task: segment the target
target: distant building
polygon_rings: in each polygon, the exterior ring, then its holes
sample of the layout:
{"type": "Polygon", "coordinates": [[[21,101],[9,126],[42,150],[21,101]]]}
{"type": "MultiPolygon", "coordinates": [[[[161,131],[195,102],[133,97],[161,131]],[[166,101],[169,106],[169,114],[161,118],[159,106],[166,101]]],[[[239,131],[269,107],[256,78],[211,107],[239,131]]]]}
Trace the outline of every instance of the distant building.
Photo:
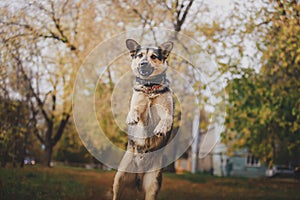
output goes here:
{"type": "Polygon", "coordinates": [[[213,154],[213,161],[214,175],[221,176],[228,176],[228,175],[232,176],[255,177],[257,177],[264,176],[267,169],[265,165],[261,163],[259,159],[255,158],[251,153],[249,153],[247,149],[244,149],[237,152],[232,157],[228,156],[227,151],[227,149],[225,145],[220,143],[215,146],[213,154]]]}
{"type": "MultiPolygon", "coordinates": [[[[200,142],[201,141],[203,142],[205,136],[205,142],[208,147],[199,147],[200,151],[198,163],[198,167],[197,171],[210,173],[210,174],[218,176],[232,176],[253,177],[257,177],[264,176],[267,169],[267,167],[256,158],[246,149],[241,150],[236,152],[233,156],[228,156],[227,149],[226,145],[219,142],[215,145],[208,145],[207,144],[212,140],[216,141],[215,136],[211,135],[209,138],[205,134],[201,136],[200,142]],[[212,146],[212,149],[208,148],[210,146],[212,146]]],[[[185,154],[175,162],[176,173],[191,172],[191,148],[189,148],[185,154]]],[[[201,146],[201,142],[199,145],[201,146]]]]}

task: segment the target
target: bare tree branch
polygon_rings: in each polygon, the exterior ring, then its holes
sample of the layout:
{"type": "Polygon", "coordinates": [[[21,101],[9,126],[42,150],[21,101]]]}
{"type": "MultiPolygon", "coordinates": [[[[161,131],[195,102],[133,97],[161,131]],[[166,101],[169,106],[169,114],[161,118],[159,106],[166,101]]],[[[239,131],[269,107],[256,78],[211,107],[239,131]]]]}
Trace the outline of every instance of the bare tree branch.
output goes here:
{"type": "Polygon", "coordinates": [[[175,5],[176,11],[176,17],[175,21],[176,20],[174,24],[174,28],[176,32],[180,32],[183,24],[190,9],[194,1],[195,0],[189,0],[189,2],[187,6],[186,7],[182,4],[185,2],[182,2],[180,6],[178,6],[179,4],[178,0],[177,0],[175,5]],[[183,13],[181,17],[181,15],[182,11],[183,13]]]}

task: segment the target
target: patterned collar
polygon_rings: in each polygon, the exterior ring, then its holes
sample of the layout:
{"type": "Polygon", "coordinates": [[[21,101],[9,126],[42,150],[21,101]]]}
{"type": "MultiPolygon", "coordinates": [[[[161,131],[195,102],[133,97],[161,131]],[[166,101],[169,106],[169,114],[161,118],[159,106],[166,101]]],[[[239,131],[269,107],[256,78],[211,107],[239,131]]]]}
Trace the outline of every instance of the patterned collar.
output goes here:
{"type": "Polygon", "coordinates": [[[136,91],[139,91],[148,94],[153,94],[163,93],[169,91],[170,91],[169,86],[169,82],[166,78],[166,74],[164,73],[154,77],[151,79],[142,79],[138,77],[136,77],[136,83],[134,87],[135,92],[136,91]]]}

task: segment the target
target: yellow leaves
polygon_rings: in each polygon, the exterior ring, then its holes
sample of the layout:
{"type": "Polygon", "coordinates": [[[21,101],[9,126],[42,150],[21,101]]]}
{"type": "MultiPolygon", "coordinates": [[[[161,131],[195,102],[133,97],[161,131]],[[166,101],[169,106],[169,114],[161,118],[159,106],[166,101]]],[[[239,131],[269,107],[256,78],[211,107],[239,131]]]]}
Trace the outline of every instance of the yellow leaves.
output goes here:
{"type": "Polygon", "coordinates": [[[227,124],[227,128],[230,129],[234,128],[235,126],[234,120],[230,119],[229,119],[226,124],[227,124]]]}
{"type": "Polygon", "coordinates": [[[266,108],[262,108],[260,114],[260,124],[263,124],[261,125],[265,124],[265,120],[266,121],[273,116],[273,114],[271,110],[271,109],[264,107],[266,108]]]}
{"type": "Polygon", "coordinates": [[[299,52],[296,58],[295,59],[295,64],[300,64],[300,47],[297,52],[299,51],[299,52]]]}
{"type": "Polygon", "coordinates": [[[265,125],[265,120],[261,118],[259,120],[260,125],[265,125]]]}
{"type": "MultiPolygon", "coordinates": [[[[201,121],[200,124],[200,128],[204,130],[206,130],[208,126],[208,123],[204,121],[201,121]]],[[[177,121],[177,120],[176,119],[176,121],[177,121]]]]}
{"type": "Polygon", "coordinates": [[[248,113],[244,112],[240,114],[240,117],[243,118],[247,118],[247,114],[248,113]]]}
{"type": "Polygon", "coordinates": [[[300,126],[296,121],[294,122],[293,123],[291,130],[293,132],[295,132],[299,130],[300,128],[300,126]]]}
{"type": "Polygon", "coordinates": [[[246,142],[246,138],[241,138],[240,140],[236,141],[236,145],[240,147],[245,146],[246,142]]]}
{"type": "Polygon", "coordinates": [[[244,128],[242,129],[244,130],[240,131],[244,133],[244,137],[247,138],[251,136],[251,131],[246,127],[244,128]]]}
{"type": "Polygon", "coordinates": [[[283,60],[282,67],[287,68],[289,64],[288,62],[284,61],[283,60]]]}
{"type": "Polygon", "coordinates": [[[281,51],[279,55],[280,60],[281,59],[285,59],[285,52],[281,51]]]}

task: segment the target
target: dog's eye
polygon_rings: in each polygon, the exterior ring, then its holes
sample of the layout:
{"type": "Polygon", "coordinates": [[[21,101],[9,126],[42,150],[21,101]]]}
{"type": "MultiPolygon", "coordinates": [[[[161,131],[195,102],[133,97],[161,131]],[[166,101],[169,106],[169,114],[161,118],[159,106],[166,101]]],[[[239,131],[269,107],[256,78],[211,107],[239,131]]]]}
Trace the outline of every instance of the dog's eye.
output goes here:
{"type": "Polygon", "coordinates": [[[151,54],[151,59],[156,59],[157,57],[157,56],[153,54],[152,56],[151,54]]]}
{"type": "Polygon", "coordinates": [[[143,56],[142,52],[141,54],[140,52],[137,56],[140,58],[144,57],[143,56]]]}

